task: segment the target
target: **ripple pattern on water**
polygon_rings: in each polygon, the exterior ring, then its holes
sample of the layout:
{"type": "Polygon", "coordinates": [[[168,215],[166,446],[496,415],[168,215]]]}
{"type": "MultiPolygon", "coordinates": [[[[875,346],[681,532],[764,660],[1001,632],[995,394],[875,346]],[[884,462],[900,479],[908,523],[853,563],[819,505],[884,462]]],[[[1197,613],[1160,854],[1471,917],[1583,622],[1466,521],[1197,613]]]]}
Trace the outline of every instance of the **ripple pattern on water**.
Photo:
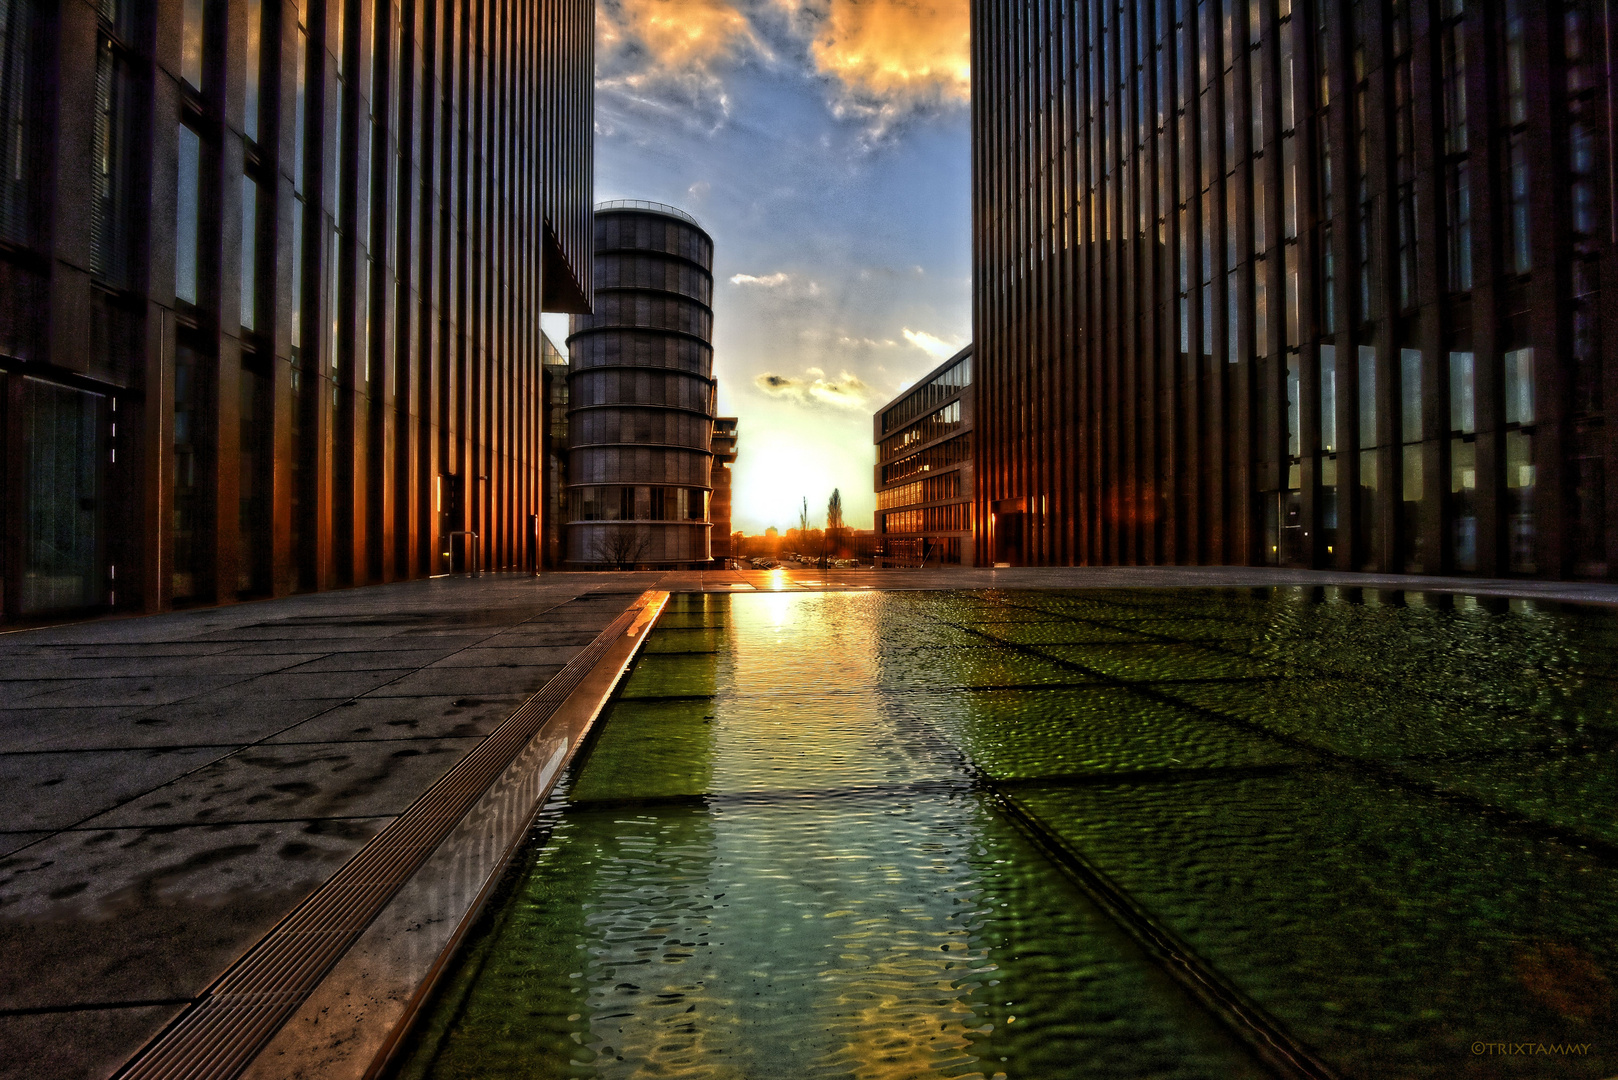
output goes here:
{"type": "Polygon", "coordinates": [[[676,596],[530,848],[430,1006],[400,1073],[414,1077],[1227,1077],[1262,1074],[1236,1029],[1191,999],[1061,865],[1079,859],[1188,958],[1346,1076],[1498,1077],[1502,1062],[1469,1053],[1473,1040],[1592,1044],[1586,1054],[1513,1059],[1509,1075],[1599,1077],[1616,1073],[1618,914],[1618,617],[1589,609],[1353,590],[1276,589],[676,596]]]}

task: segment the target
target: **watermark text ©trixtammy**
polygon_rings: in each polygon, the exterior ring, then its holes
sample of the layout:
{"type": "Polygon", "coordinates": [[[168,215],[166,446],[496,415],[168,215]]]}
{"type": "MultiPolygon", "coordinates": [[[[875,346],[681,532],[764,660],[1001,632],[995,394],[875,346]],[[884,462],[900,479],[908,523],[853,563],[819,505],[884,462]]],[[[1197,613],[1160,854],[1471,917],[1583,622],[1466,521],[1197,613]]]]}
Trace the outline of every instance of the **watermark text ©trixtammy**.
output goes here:
{"type": "Polygon", "coordinates": [[[1582,1043],[1500,1042],[1476,1041],[1471,1046],[1472,1054],[1476,1056],[1516,1056],[1549,1055],[1563,1056],[1576,1055],[1588,1055],[1593,1044],[1582,1043]]]}

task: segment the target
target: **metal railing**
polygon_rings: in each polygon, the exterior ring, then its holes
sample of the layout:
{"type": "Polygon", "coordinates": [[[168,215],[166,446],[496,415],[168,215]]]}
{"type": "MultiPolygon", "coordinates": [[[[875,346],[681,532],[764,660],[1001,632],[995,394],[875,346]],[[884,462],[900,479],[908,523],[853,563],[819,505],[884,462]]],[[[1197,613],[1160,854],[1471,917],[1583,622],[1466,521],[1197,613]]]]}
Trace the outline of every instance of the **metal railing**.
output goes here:
{"type": "Polygon", "coordinates": [[[701,229],[703,227],[698,220],[688,213],[676,207],[655,201],[626,199],[608,201],[596,204],[593,208],[595,212],[620,209],[640,209],[661,213],[681,219],[701,229]]]}

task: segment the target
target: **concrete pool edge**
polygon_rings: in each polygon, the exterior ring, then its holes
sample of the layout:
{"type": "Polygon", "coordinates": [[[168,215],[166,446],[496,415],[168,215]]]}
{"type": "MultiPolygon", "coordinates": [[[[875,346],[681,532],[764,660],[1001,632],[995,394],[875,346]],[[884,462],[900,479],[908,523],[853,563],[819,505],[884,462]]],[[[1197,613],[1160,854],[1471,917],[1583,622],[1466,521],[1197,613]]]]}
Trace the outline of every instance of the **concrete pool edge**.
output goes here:
{"type": "Polygon", "coordinates": [[[191,1008],[118,1070],[118,1077],[197,1075],[228,1077],[370,1077],[380,1072],[519,844],[555,782],[607,704],[668,600],[668,593],[654,589],[641,593],[595,641],[508,717],[505,745],[498,728],[482,744],[490,750],[481,774],[447,775],[344,866],[350,871],[383,847],[390,831],[424,853],[390,881],[373,868],[344,883],[341,871],[235,962],[191,1008]],[[346,941],[324,964],[298,955],[298,937],[346,941]],[[444,796],[462,798],[446,816],[444,796]]]}

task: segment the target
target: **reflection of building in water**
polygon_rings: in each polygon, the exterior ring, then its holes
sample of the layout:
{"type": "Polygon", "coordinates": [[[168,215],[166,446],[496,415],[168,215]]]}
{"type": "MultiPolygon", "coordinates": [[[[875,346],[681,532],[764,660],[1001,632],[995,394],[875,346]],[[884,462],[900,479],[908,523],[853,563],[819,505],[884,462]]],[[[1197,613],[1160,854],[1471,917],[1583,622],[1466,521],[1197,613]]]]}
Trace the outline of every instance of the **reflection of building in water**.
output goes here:
{"type": "Polygon", "coordinates": [[[970,344],[879,410],[874,419],[877,463],[875,467],[876,529],[882,550],[880,558],[888,565],[974,564],[972,499],[974,494],[972,352],[970,344]]]}
{"type": "Polygon", "coordinates": [[[710,517],[713,524],[711,547],[712,557],[717,560],[727,559],[736,554],[731,533],[732,511],[732,472],[730,466],[737,460],[738,417],[716,417],[714,423],[712,442],[713,460],[710,517]]]}
{"type": "Polygon", "coordinates": [[[1367,0],[1231,6],[988,0],[973,5],[974,241],[979,553],[1037,564],[1275,563],[1360,570],[1606,577],[1618,569],[1618,504],[1605,483],[1618,470],[1618,436],[1606,413],[1618,397],[1614,343],[1615,222],[1608,65],[1611,7],[1594,0],[1476,4],[1367,0]]]}
{"type": "Polygon", "coordinates": [[[457,28],[476,4],[416,4],[435,32],[394,4],[5,0],[0,3],[0,539],[0,608],[8,619],[108,610],[133,612],[424,577],[464,566],[469,553],[490,570],[531,566],[532,515],[542,514],[541,312],[589,308],[593,4],[525,3],[521,16],[481,21],[474,47],[457,28]]]}
{"type": "Polygon", "coordinates": [[[595,218],[595,306],[592,314],[573,316],[568,342],[570,365],[568,563],[602,567],[700,565],[710,560],[709,515],[715,388],[712,372],[712,239],[687,213],[660,203],[620,202],[599,205],[595,218]]]}

